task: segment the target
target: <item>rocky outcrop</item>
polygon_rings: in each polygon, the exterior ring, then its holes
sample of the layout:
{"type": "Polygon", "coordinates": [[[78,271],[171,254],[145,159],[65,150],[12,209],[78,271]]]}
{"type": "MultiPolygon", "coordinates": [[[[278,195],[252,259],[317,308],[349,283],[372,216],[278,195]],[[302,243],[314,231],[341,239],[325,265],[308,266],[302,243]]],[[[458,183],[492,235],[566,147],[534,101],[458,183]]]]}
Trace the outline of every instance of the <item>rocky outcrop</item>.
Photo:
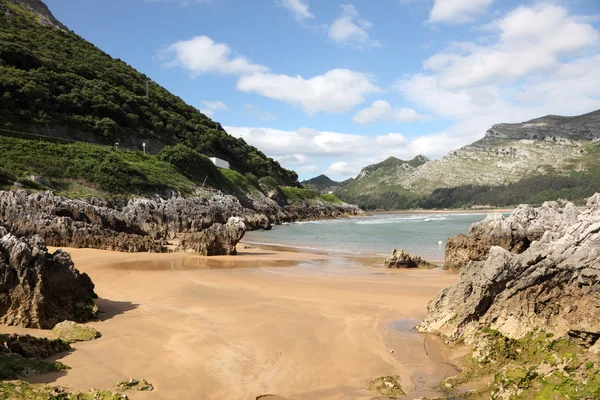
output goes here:
{"type": "Polygon", "coordinates": [[[55,18],[46,5],[40,0],[7,0],[13,3],[22,7],[28,11],[34,14],[39,18],[39,22],[43,25],[47,25],[65,30],[68,28],[55,18]]]}
{"type": "Polygon", "coordinates": [[[419,256],[411,256],[403,249],[399,250],[393,249],[388,259],[384,261],[384,266],[388,268],[436,268],[437,265],[430,263],[419,256]]]}
{"type": "Polygon", "coordinates": [[[70,350],[71,348],[68,344],[61,340],[51,340],[43,338],[39,338],[28,335],[11,334],[9,335],[0,335],[0,353],[18,354],[19,355],[26,358],[30,358],[45,359],[55,354],[70,350]]]}
{"type": "Polygon", "coordinates": [[[72,343],[80,341],[90,341],[102,336],[101,334],[93,327],[71,321],[63,321],[58,323],[52,328],[52,332],[57,339],[67,343],[72,343]]]}
{"type": "Polygon", "coordinates": [[[498,213],[490,214],[482,221],[472,224],[469,230],[468,236],[460,234],[454,238],[448,239],[446,243],[444,269],[458,270],[465,266],[470,261],[483,261],[488,257],[490,250],[493,246],[499,246],[512,253],[521,253],[527,249],[533,241],[540,240],[545,232],[555,232],[559,234],[563,233],[566,228],[576,222],[578,217],[578,210],[571,202],[562,205],[557,202],[546,202],[543,206],[536,208],[526,205],[521,205],[507,218],[498,213]]]}
{"type": "Polygon", "coordinates": [[[498,246],[491,247],[488,257],[484,261],[472,260],[461,270],[457,285],[444,289],[428,306],[429,316],[418,327],[419,331],[437,333],[450,338],[467,340],[481,328],[488,327],[496,330],[508,337],[519,338],[538,327],[557,336],[567,338],[595,351],[600,350],[600,237],[600,193],[588,200],[586,210],[578,211],[570,202],[560,208],[556,203],[547,203],[539,208],[520,207],[508,220],[498,224],[501,229],[508,223],[512,232],[517,231],[532,243],[519,255],[498,246]]]}
{"type": "Polygon", "coordinates": [[[248,230],[270,229],[272,224],[305,219],[333,218],[362,213],[358,208],[344,204],[315,203],[310,205],[281,207],[274,201],[264,196],[238,198],[218,192],[206,192],[194,197],[149,198],[138,198],[127,201],[106,201],[94,198],[84,199],[68,199],[49,192],[30,192],[24,190],[0,191],[0,219],[16,236],[28,236],[39,234],[50,246],[82,248],[86,247],[129,252],[164,252],[168,241],[182,234],[200,233],[215,224],[226,224],[230,217],[240,217],[248,230]]]}
{"type": "Polygon", "coordinates": [[[245,233],[246,228],[242,219],[238,217],[231,217],[226,224],[214,224],[203,231],[185,235],[181,240],[178,250],[195,252],[206,256],[221,255],[233,255],[237,254],[236,247],[237,243],[241,240],[245,233]]]}
{"type": "Polygon", "coordinates": [[[30,239],[17,237],[7,233],[5,229],[0,227],[0,298],[0,323],[25,327],[50,329],[57,323],[66,319],[81,322],[95,319],[96,308],[94,302],[95,297],[94,285],[86,273],[81,274],[74,266],[69,254],[59,250],[51,254],[47,250],[45,242],[37,235],[30,239]]]}

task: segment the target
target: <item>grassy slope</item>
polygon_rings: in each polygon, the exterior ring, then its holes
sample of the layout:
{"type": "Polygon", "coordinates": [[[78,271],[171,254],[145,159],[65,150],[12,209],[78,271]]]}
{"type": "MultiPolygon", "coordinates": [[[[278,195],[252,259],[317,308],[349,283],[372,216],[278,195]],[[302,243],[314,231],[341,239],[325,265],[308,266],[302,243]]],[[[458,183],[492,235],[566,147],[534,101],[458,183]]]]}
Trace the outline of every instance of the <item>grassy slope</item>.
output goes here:
{"type": "Polygon", "coordinates": [[[165,145],[182,143],[202,154],[216,155],[229,161],[233,168],[243,173],[251,173],[258,177],[272,176],[284,185],[298,185],[296,173],[282,168],[278,163],[244,141],[228,135],[220,125],[155,83],[150,82],[150,96],[146,98],[146,85],[148,78],[123,62],[112,58],[74,33],[40,25],[35,14],[5,0],[0,0],[0,128],[33,131],[42,134],[50,134],[98,143],[111,144],[118,140],[123,147],[140,148],[142,141],[148,142],[150,151],[157,151],[165,145]]]}

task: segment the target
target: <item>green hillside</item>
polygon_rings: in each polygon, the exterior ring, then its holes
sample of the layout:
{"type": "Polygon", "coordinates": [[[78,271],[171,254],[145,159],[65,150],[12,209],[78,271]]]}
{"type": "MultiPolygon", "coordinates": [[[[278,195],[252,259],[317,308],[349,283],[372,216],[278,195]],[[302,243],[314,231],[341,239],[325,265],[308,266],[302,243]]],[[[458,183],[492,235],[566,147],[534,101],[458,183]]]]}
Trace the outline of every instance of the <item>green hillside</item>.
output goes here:
{"type": "Polygon", "coordinates": [[[108,145],[118,142],[122,148],[141,149],[142,142],[147,143],[148,152],[157,153],[167,145],[182,144],[203,155],[215,156],[228,160],[232,168],[243,174],[250,173],[258,178],[272,176],[282,185],[298,186],[297,174],[281,167],[278,162],[265,156],[261,151],[226,133],[221,126],[122,61],[111,57],[75,34],[51,25],[40,23],[40,15],[19,0],[0,0],[0,130],[1,135],[15,135],[11,131],[18,131],[108,145]],[[146,97],[147,83],[149,89],[146,97]]]}
{"type": "Polygon", "coordinates": [[[345,199],[351,199],[356,197],[378,195],[388,192],[396,192],[402,194],[410,192],[402,186],[403,180],[412,173],[420,166],[430,161],[425,157],[420,155],[409,161],[402,160],[394,157],[390,157],[383,161],[363,168],[359,175],[338,191],[345,199]]]}

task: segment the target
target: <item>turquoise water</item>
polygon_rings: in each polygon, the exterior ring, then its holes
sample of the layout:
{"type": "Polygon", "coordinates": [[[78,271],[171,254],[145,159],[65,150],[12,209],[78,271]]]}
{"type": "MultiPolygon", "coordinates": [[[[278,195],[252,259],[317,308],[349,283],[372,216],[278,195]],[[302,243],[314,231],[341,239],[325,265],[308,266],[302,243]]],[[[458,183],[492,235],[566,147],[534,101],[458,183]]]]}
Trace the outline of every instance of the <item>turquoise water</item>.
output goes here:
{"type": "Polygon", "coordinates": [[[357,218],[291,223],[287,226],[276,226],[270,231],[258,231],[248,232],[244,238],[244,242],[249,243],[277,245],[334,252],[387,256],[393,248],[404,249],[410,253],[434,260],[443,260],[445,240],[460,233],[467,233],[470,225],[485,218],[486,213],[378,213],[370,216],[357,218]],[[437,244],[442,240],[442,246],[437,244]]]}

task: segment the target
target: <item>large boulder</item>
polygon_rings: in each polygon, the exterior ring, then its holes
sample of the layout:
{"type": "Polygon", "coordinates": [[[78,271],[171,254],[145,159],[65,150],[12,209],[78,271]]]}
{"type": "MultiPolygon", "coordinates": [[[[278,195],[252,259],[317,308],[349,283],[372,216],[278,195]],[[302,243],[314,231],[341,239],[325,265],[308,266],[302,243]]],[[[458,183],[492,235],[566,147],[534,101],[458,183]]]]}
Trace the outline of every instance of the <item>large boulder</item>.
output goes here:
{"type": "Polygon", "coordinates": [[[391,253],[389,258],[384,261],[384,266],[388,268],[435,268],[438,266],[428,262],[423,259],[419,256],[411,256],[404,249],[399,250],[393,249],[391,253]]]}
{"type": "Polygon", "coordinates": [[[561,206],[558,202],[546,202],[540,208],[535,208],[528,205],[522,205],[515,209],[508,218],[498,213],[489,214],[483,221],[474,223],[470,226],[468,235],[460,234],[453,238],[449,238],[446,243],[444,269],[458,270],[466,266],[469,261],[483,261],[488,257],[490,249],[494,246],[499,246],[512,253],[521,253],[527,249],[533,241],[541,239],[542,235],[548,231],[560,233],[567,227],[576,222],[579,213],[576,207],[571,203],[567,203],[561,206]]]}
{"type": "Polygon", "coordinates": [[[237,254],[236,247],[237,243],[243,238],[246,230],[245,224],[241,218],[237,217],[231,217],[226,224],[214,224],[203,231],[186,235],[182,238],[178,247],[179,251],[195,252],[206,256],[221,255],[233,255],[237,254]]]}
{"type": "Polygon", "coordinates": [[[512,222],[526,210],[529,215],[527,224],[519,223],[531,243],[521,254],[515,254],[504,248],[497,246],[491,248],[485,260],[471,260],[460,272],[458,282],[455,286],[444,289],[428,306],[429,316],[417,327],[420,331],[440,334],[451,339],[464,339],[468,341],[481,328],[488,327],[498,330],[507,337],[519,338],[539,327],[559,337],[571,339],[584,346],[600,351],[600,244],[600,194],[588,200],[587,210],[578,212],[570,203],[561,208],[551,203],[536,209],[521,207],[508,220],[512,222]],[[541,227],[548,228],[544,233],[541,227]]]}
{"type": "Polygon", "coordinates": [[[51,254],[47,250],[45,242],[37,235],[30,239],[17,237],[0,228],[1,233],[5,233],[0,239],[0,323],[25,327],[49,329],[59,322],[67,319],[82,322],[94,319],[96,311],[94,285],[87,274],[79,272],[74,266],[69,254],[59,250],[51,254]]]}

